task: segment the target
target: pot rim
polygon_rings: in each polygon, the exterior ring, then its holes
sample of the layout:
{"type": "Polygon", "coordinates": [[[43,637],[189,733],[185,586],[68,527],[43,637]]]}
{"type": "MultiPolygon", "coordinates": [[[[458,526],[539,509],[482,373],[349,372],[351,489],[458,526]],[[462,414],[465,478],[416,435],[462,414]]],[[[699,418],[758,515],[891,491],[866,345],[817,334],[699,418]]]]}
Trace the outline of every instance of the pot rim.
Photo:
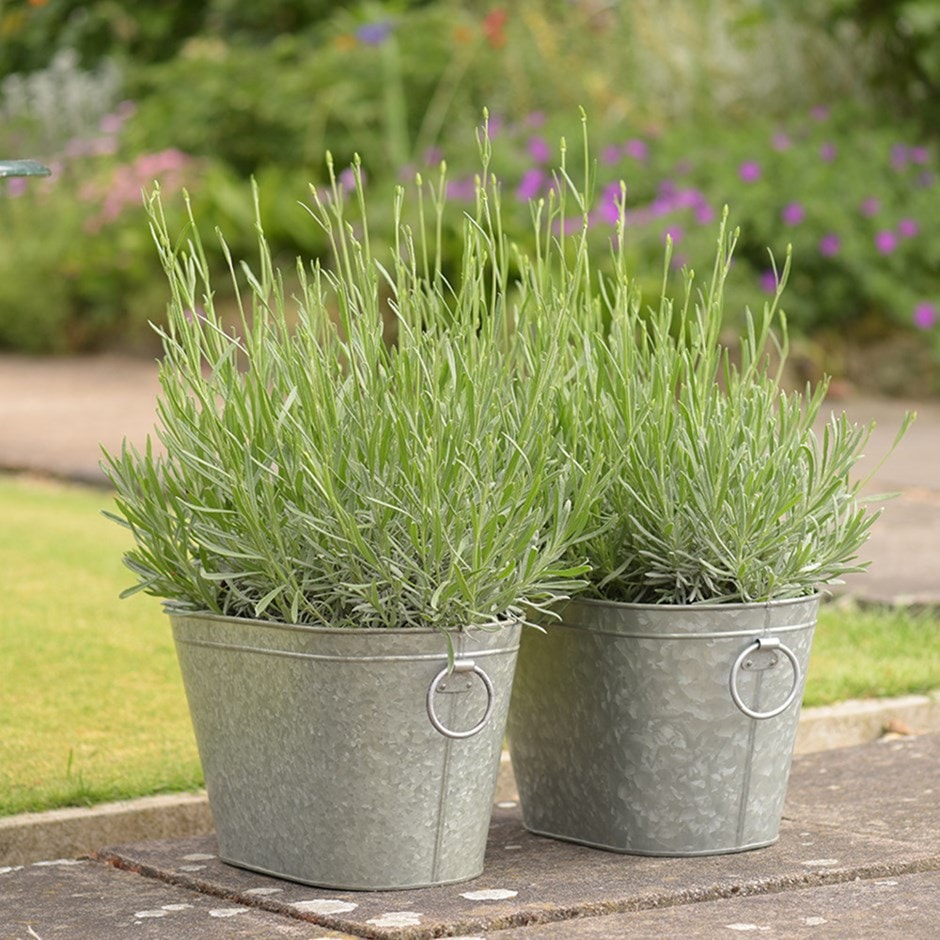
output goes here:
{"type": "Polygon", "coordinates": [[[821,590],[813,593],[794,598],[786,598],[753,602],[702,602],[691,604],[666,604],[640,603],[576,596],[559,603],[558,610],[573,604],[581,604],[589,606],[649,611],[654,612],[681,612],[701,611],[712,613],[724,610],[733,611],[751,609],[757,610],[820,601],[825,594],[821,590]]]}
{"type": "Polygon", "coordinates": [[[227,614],[220,614],[206,610],[192,610],[179,608],[165,603],[162,611],[169,617],[190,617],[240,625],[248,625],[267,629],[320,634],[335,636],[449,636],[470,635],[474,633],[496,634],[503,630],[522,625],[522,618],[515,618],[498,624],[465,626],[453,629],[438,629],[430,627],[386,628],[347,628],[264,620],[227,614]]]}

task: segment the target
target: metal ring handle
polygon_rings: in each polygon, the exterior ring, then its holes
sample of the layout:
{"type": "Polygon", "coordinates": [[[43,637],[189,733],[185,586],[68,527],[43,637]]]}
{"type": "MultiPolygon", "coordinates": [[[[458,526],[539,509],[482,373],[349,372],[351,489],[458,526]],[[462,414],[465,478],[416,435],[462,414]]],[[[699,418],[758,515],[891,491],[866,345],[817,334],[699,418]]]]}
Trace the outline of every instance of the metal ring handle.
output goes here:
{"type": "Polygon", "coordinates": [[[757,639],[744,649],[737,658],[732,668],[730,676],[730,692],[735,705],[748,717],[761,720],[776,717],[792,705],[798,694],[801,682],[801,670],[799,662],[794,652],[775,637],[766,637],[757,639]],[[761,649],[779,650],[790,661],[793,671],[793,683],[790,692],[782,704],[775,708],[764,712],[758,712],[753,710],[744,703],[737,686],[737,675],[747,656],[761,649]]]}
{"type": "Polygon", "coordinates": [[[441,734],[452,739],[462,739],[471,737],[480,732],[490,719],[493,711],[495,699],[495,689],[489,676],[471,660],[456,660],[453,665],[453,670],[445,667],[435,676],[430,685],[427,693],[426,702],[428,716],[432,726],[441,734]],[[436,714],[434,707],[434,695],[437,690],[438,683],[451,673],[471,672],[477,675],[484,684],[487,695],[487,702],[484,715],[476,725],[465,731],[455,731],[444,726],[436,714]]]}

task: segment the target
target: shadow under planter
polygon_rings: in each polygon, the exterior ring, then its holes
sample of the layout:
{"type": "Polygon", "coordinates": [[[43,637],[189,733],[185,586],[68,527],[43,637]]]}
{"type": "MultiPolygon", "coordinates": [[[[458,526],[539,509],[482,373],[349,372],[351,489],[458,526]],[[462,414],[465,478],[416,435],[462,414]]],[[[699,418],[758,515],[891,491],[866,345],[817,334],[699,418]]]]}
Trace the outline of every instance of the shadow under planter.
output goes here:
{"type": "Polygon", "coordinates": [[[213,615],[169,613],[223,861],[250,869],[321,887],[372,890],[408,888],[465,881],[481,874],[521,627],[512,624],[495,631],[456,632],[449,637],[454,647],[454,669],[448,671],[448,636],[430,629],[344,630],[272,623],[213,615]]]}
{"type": "Polygon", "coordinates": [[[526,630],[521,646],[509,718],[510,750],[526,828],[534,833],[622,853],[669,856],[723,854],[771,845],[778,836],[819,596],[765,603],[700,606],[637,605],[587,600],[570,601],[560,610],[562,621],[548,626],[546,635],[526,630]]]}

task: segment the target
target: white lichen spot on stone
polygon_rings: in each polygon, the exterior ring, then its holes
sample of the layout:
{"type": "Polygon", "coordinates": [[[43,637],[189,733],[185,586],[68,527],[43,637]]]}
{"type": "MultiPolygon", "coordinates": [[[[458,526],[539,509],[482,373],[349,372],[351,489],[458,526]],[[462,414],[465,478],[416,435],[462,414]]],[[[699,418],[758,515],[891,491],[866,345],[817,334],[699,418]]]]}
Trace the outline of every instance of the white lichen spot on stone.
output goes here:
{"type": "Polygon", "coordinates": [[[734,924],[725,925],[727,929],[743,932],[758,931],[766,931],[770,930],[770,927],[749,923],[736,923],[734,924]]]}
{"type": "Polygon", "coordinates": [[[73,866],[85,864],[82,860],[74,859],[57,859],[55,860],[45,860],[32,863],[34,867],[68,866],[73,866]]]}
{"type": "Polygon", "coordinates": [[[322,914],[335,914],[351,912],[357,908],[357,904],[337,899],[314,899],[301,901],[292,902],[290,906],[299,911],[322,914]]]}
{"type": "Polygon", "coordinates": [[[194,906],[190,904],[180,903],[182,904],[171,904],[163,905],[161,909],[171,912],[180,911],[190,909],[194,906]]]}
{"type": "Polygon", "coordinates": [[[882,880],[878,880],[871,883],[875,886],[898,886],[898,880],[887,879],[882,880]]]}
{"type": "Polygon", "coordinates": [[[496,807],[503,809],[510,809],[514,808],[519,804],[515,801],[502,801],[496,803],[496,807]]]}
{"type": "Polygon", "coordinates": [[[827,923],[827,921],[825,918],[817,916],[813,916],[804,918],[804,924],[807,926],[820,926],[827,923]]]}
{"type": "Polygon", "coordinates": [[[259,896],[265,896],[282,893],[283,889],[271,887],[258,887],[245,890],[244,892],[246,895],[259,896]]]}
{"type": "Polygon", "coordinates": [[[238,915],[248,911],[251,909],[244,907],[235,907],[233,908],[228,908],[214,909],[209,911],[209,916],[215,918],[226,918],[238,915]]]}
{"type": "Polygon", "coordinates": [[[182,872],[195,872],[205,870],[206,866],[204,865],[184,865],[178,867],[178,870],[182,872]]]}
{"type": "Polygon", "coordinates": [[[806,860],[802,862],[803,865],[809,867],[830,867],[840,864],[838,859],[825,858],[823,859],[806,860]]]}
{"type": "Polygon", "coordinates": [[[518,892],[513,890],[503,889],[485,889],[483,890],[475,891],[464,893],[460,896],[469,900],[489,901],[504,900],[517,896],[518,892]]]}
{"type": "Polygon", "coordinates": [[[398,911],[396,912],[389,912],[376,918],[369,919],[366,923],[380,927],[399,927],[416,926],[420,925],[422,914],[410,911],[398,911]]]}
{"type": "Polygon", "coordinates": [[[507,851],[514,851],[522,849],[522,845],[516,844],[508,844],[503,847],[507,851]]]}
{"type": "Polygon", "coordinates": [[[157,918],[168,916],[170,912],[161,908],[161,909],[146,910],[135,912],[134,917],[138,919],[157,918]]]}
{"type": "Polygon", "coordinates": [[[0,867],[0,875],[11,873],[17,871],[22,870],[24,866],[20,865],[14,866],[8,866],[0,867]]]}
{"type": "Polygon", "coordinates": [[[206,861],[214,859],[216,855],[201,853],[192,853],[182,857],[183,861],[195,862],[198,861],[206,861]]]}

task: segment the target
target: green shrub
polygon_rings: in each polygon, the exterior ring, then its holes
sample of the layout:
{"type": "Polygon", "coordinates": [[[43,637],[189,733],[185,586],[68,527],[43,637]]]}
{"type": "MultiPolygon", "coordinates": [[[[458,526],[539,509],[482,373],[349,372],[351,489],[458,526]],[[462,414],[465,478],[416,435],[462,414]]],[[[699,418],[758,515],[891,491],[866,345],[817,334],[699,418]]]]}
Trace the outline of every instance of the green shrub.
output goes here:
{"type": "Polygon", "coordinates": [[[579,535],[600,482],[596,475],[575,473],[559,457],[541,422],[559,375],[563,345],[552,341],[550,312],[536,309],[523,322],[526,332],[543,336],[538,359],[512,339],[514,294],[507,275],[508,249],[499,231],[499,200],[484,181],[465,233],[466,251],[460,279],[451,285],[443,278],[436,235],[444,198],[443,183],[424,192],[428,216],[416,230],[398,226],[394,253],[373,256],[365,215],[345,211],[343,189],[334,179],[328,199],[316,198],[311,213],[331,241],[336,270],[298,268],[299,290],[291,300],[261,235],[259,269],[242,268],[248,302],[237,331],[229,333],[215,311],[211,276],[193,218],[189,248],[177,251],[156,193],[150,201],[154,232],[172,289],[169,328],[163,332],[159,434],[166,456],[130,447],[107,458],[106,470],[117,491],[118,520],[129,526],[138,545],[125,559],[140,581],[136,587],[185,607],[270,620],[351,628],[420,626],[448,630],[491,624],[542,606],[579,583],[584,565],[558,565],[559,558],[579,535]]]}

